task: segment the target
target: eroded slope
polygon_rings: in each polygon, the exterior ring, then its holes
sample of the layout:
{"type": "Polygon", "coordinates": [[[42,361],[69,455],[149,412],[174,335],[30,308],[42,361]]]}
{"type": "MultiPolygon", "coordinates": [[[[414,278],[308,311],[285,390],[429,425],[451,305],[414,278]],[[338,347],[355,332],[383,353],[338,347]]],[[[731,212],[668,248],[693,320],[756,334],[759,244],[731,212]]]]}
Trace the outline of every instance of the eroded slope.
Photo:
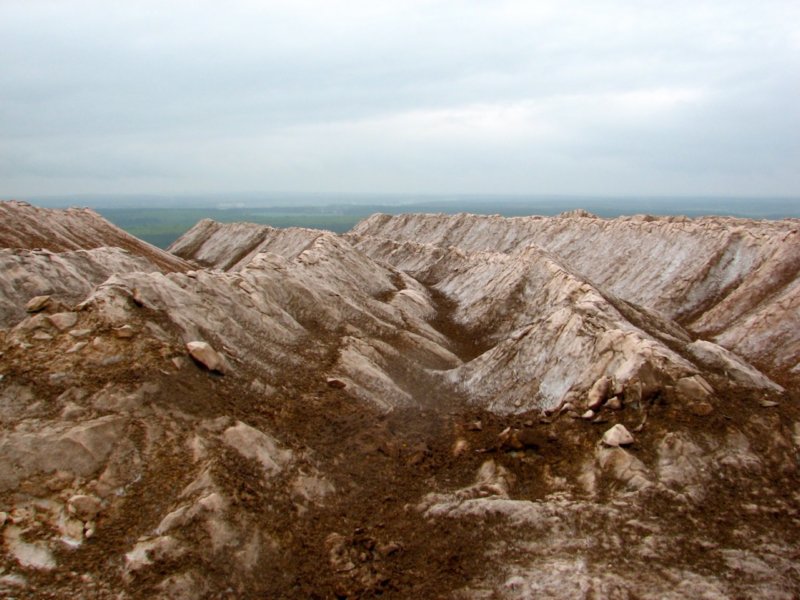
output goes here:
{"type": "Polygon", "coordinates": [[[677,321],[693,333],[718,343],[765,368],[775,368],[775,376],[796,378],[800,351],[800,237],[798,220],[760,221],[715,217],[697,219],[640,216],[608,220],[582,214],[557,217],[527,217],[509,218],[469,215],[375,215],[353,228],[353,239],[371,256],[395,264],[396,242],[426,243],[441,248],[454,246],[466,251],[486,250],[514,254],[530,244],[551,253],[583,279],[620,298],[677,321]]]}
{"type": "Polygon", "coordinates": [[[185,261],[129,234],[108,222],[95,212],[86,208],[71,208],[63,210],[41,208],[19,201],[0,202],[0,248],[43,249],[57,252],[116,247],[127,251],[133,255],[148,260],[159,270],[166,272],[183,271],[190,267],[185,261]]]}
{"type": "MultiPolygon", "coordinates": [[[[109,276],[81,251],[15,254],[15,280],[40,282],[30,288],[0,287],[10,315],[0,336],[0,517],[3,539],[0,591],[18,597],[82,595],[93,598],[308,597],[614,598],[727,597],[794,598],[800,591],[800,507],[798,465],[800,430],[796,387],[782,388],[737,354],[691,334],[668,316],[589,279],[557,251],[514,241],[518,222],[496,225],[497,247],[472,248],[367,234],[336,236],[330,233],[202,223],[177,244],[187,259],[213,267],[165,274],[147,262],[121,253],[109,276]],[[23,306],[54,277],[74,282],[48,301],[23,306]]],[[[771,353],[763,360],[777,373],[781,368],[771,353]]],[[[761,324],[769,339],[777,325],[761,324]]]]}

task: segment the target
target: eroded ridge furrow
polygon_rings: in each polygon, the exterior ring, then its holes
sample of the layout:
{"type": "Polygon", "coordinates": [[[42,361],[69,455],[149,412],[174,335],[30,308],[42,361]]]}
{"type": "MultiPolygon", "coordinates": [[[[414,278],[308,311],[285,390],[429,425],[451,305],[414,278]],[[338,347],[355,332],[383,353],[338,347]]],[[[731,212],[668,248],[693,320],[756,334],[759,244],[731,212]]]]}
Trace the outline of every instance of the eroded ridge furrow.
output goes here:
{"type": "MultiPolygon", "coordinates": [[[[647,274],[644,262],[609,285],[602,255],[590,281],[581,275],[591,266],[579,245],[587,234],[614,256],[638,261],[650,251],[707,235],[695,250],[738,236],[728,247],[758,257],[760,244],[787,224],[644,219],[609,222],[581,213],[549,220],[461,217],[373,217],[349,235],[205,223],[178,244],[187,259],[211,268],[163,273],[146,257],[104,248],[40,251],[6,250],[0,285],[0,447],[0,594],[10,597],[163,598],[639,598],[704,597],[792,598],[800,595],[800,415],[798,389],[785,363],[793,338],[773,320],[746,327],[754,312],[709,339],[690,335],[662,309],[689,288],[677,286],[660,306],[621,293],[632,281],[685,282],[671,256],[663,274],[647,274]],[[745,342],[718,345],[745,327],[755,348],[780,338],[787,345],[758,364],[787,375],[777,384],[735,350],[745,342]],[[652,245],[629,253],[607,248],[609,231],[652,245]],[[540,230],[554,236],[547,248],[540,230]]],[[[784,293],[759,299],[766,309],[793,310],[792,281],[780,281],[784,293]]],[[[737,261],[704,271],[705,288],[721,290],[737,261]]],[[[48,213],[36,240],[60,228],[58,211],[48,213]]],[[[4,206],[10,218],[27,207],[4,206]]],[[[709,314],[737,296],[732,291],[709,314]]]]}

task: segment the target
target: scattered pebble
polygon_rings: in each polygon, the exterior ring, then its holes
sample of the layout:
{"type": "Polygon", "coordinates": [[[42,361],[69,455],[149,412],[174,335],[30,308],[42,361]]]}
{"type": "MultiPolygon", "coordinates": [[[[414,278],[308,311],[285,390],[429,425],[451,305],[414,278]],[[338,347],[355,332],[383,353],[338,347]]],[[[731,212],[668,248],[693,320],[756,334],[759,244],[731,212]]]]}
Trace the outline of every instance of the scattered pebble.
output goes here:
{"type": "Polygon", "coordinates": [[[82,341],[76,343],[67,350],[66,353],[70,354],[72,353],[76,353],[80,351],[88,345],[88,341],[82,341]]]}
{"type": "Polygon", "coordinates": [[[509,449],[519,450],[523,448],[523,445],[518,437],[519,433],[516,429],[507,426],[498,436],[498,441],[502,448],[509,449]]]}
{"type": "Polygon", "coordinates": [[[100,362],[100,366],[111,366],[122,363],[124,360],[124,356],[120,355],[115,355],[104,358],[100,362]]]}
{"type": "Polygon", "coordinates": [[[452,454],[454,457],[458,457],[466,453],[469,447],[468,442],[464,439],[460,437],[455,443],[452,449],[452,454]]]}
{"type": "Polygon", "coordinates": [[[81,338],[89,336],[92,333],[92,329],[86,328],[79,329],[72,329],[67,333],[72,337],[77,338],[81,338]]]}
{"type": "Polygon", "coordinates": [[[114,333],[117,338],[124,339],[128,339],[133,338],[136,332],[133,327],[127,324],[120,327],[114,329],[114,333]]]}
{"type": "Polygon", "coordinates": [[[710,403],[706,402],[696,402],[689,405],[689,410],[693,415],[703,417],[710,415],[714,411],[714,407],[710,403]]]}

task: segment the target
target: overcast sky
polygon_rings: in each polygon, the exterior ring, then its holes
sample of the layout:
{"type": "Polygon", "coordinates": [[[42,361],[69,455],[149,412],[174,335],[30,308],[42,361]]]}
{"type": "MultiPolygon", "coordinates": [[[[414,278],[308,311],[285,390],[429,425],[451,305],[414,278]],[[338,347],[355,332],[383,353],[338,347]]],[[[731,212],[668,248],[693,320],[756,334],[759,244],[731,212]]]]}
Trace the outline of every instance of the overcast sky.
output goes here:
{"type": "Polygon", "coordinates": [[[174,193],[251,191],[436,193],[800,195],[800,1],[636,1],[342,1],[78,1],[0,0],[0,197],[77,193],[174,193]]]}

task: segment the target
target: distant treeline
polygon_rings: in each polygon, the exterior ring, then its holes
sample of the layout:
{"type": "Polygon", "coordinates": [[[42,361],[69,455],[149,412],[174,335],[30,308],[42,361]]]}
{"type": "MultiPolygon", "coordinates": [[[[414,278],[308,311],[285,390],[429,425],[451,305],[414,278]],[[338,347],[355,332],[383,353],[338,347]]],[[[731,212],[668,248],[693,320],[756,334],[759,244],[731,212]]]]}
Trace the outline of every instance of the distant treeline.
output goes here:
{"type": "Polygon", "coordinates": [[[339,195],[306,194],[270,195],[248,194],[218,195],[211,194],[203,196],[108,196],[104,197],[82,196],[39,198],[26,198],[33,203],[42,206],[88,206],[130,233],[164,249],[201,219],[209,218],[222,222],[253,222],[279,227],[300,227],[325,229],[339,233],[348,231],[359,221],[376,212],[395,214],[416,212],[425,213],[454,213],[499,214],[504,216],[553,215],[580,208],[605,218],[636,214],[704,216],[709,215],[723,215],[747,218],[776,219],[800,216],[800,198],[645,197],[637,198],[568,196],[532,197],[501,195],[339,195]]]}
{"type": "Polygon", "coordinates": [[[249,222],[270,225],[274,227],[300,227],[329,230],[338,233],[343,233],[351,229],[362,217],[355,215],[327,214],[285,214],[267,213],[250,209],[224,209],[202,208],[158,209],[151,208],[135,209],[114,209],[102,208],[97,211],[108,220],[135,236],[161,248],[166,248],[201,219],[208,218],[221,222],[249,222]]]}

